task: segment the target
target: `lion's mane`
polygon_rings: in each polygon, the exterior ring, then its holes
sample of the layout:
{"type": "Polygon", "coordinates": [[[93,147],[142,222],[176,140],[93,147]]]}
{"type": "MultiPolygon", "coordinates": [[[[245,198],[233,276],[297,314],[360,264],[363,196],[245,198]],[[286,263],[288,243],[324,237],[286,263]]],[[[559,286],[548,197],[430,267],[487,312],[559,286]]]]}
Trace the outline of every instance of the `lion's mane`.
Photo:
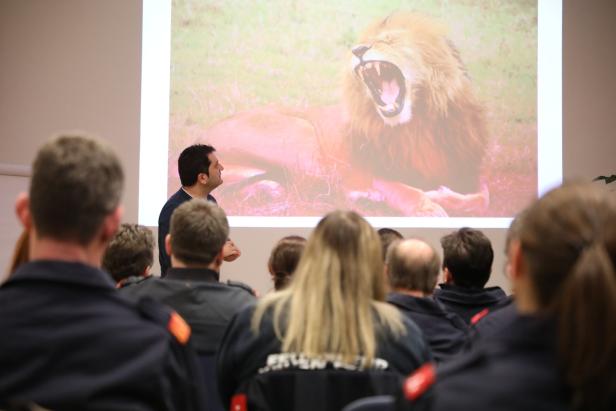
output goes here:
{"type": "MultiPolygon", "coordinates": [[[[397,66],[403,76],[404,85],[398,84],[396,88],[404,91],[411,117],[405,121],[380,115],[373,96],[379,93],[394,75],[390,73],[382,88],[377,80],[372,82],[373,93],[358,71],[349,70],[345,78],[343,94],[345,109],[350,119],[346,132],[354,162],[387,178],[424,189],[433,189],[443,185],[459,192],[472,192],[478,189],[481,164],[485,152],[487,136],[483,107],[475,97],[470,79],[456,49],[448,39],[445,27],[426,17],[410,13],[397,13],[374,23],[361,35],[359,43],[363,49],[358,52],[354,49],[353,54],[364,52],[362,64],[369,60],[390,62],[389,67],[397,66]]],[[[403,78],[397,77],[400,84],[403,78]]]]}

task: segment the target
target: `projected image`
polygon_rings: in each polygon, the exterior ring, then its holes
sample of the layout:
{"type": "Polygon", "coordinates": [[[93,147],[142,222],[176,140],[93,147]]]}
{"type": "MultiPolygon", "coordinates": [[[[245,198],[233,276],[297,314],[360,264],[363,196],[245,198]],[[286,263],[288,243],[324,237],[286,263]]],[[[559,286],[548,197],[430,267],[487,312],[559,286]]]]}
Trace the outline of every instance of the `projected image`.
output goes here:
{"type": "Polygon", "coordinates": [[[196,143],[213,144],[224,167],[223,184],[214,194],[229,216],[319,216],[336,208],[352,208],[367,216],[513,216],[537,194],[537,5],[535,1],[334,1],[219,2],[182,0],[172,2],[171,101],[168,193],[176,191],[179,184],[176,159],[184,147],[196,143]]]}

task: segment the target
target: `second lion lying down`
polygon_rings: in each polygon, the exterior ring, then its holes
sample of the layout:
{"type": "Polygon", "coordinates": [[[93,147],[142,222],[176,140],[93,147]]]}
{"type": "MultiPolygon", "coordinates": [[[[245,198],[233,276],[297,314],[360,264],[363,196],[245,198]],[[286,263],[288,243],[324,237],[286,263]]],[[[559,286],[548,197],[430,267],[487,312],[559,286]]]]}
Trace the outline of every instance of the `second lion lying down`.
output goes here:
{"type": "Polygon", "coordinates": [[[479,179],[487,142],[487,134],[483,109],[476,97],[458,53],[446,36],[446,29],[434,20],[412,13],[396,13],[369,26],[350,53],[351,64],[345,75],[343,90],[343,102],[339,105],[301,109],[274,107],[259,108],[237,114],[210,127],[200,140],[216,147],[226,164],[226,192],[222,193],[226,211],[232,215],[259,214],[318,215],[337,207],[356,208],[368,215],[396,215],[429,216],[461,215],[486,210],[489,201],[487,188],[479,179]],[[270,204],[277,202],[284,205],[273,209],[270,204]]]}

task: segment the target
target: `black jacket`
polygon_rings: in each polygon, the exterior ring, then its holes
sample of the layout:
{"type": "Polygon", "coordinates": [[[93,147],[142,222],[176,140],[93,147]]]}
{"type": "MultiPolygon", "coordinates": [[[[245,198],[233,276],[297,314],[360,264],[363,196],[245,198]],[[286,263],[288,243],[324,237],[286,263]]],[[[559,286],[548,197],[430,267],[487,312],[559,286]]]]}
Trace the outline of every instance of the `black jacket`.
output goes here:
{"type": "Polygon", "coordinates": [[[387,301],[398,308],[402,313],[415,322],[422,331],[432,351],[435,361],[440,362],[449,358],[460,351],[466,342],[468,328],[465,322],[457,315],[451,312],[447,312],[444,306],[430,297],[422,298],[412,296],[399,293],[389,293],[387,301]]]}
{"type": "Polygon", "coordinates": [[[116,290],[110,276],[101,270],[83,264],[55,261],[36,261],[22,265],[0,289],[0,406],[10,400],[31,401],[51,409],[107,410],[116,409],[163,410],[202,410],[204,405],[203,382],[195,352],[168,331],[172,312],[149,298],[133,302],[126,300],[116,290]]]}
{"type": "Polygon", "coordinates": [[[538,318],[525,316],[518,316],[498,334],[479,344],[471,351],[445,364],[438,369],[434,395],[435,401],[433,410],[437,411],[474,410],[480,411],[503,410],[564,411],[569,409],[567,402],[569,394],[559,372],[556,355],[555,323],[538,318]]]}
{"type": "Polygon", "coordinates": [[[440,284],[434,293],[434,298],[446,307],[447,310],[457,314],[468,324],[470,324],[472,317],[487,308],[493,311],[509,304],[511,300],[500,287],[476,288],[472,288],[462,287],[450,284],[440,284]]]}
{"type": "Polygon", "coordinates": [[[251,398],[250,393],[261,396],[268,392],[282,399],[278,409],[331,409],[334,400],[343,396],[349,401],[366,395],[383,393],[382,389],[388,389],[392,393],[401,387],[401,378],[407,375],[424,363],[431,360],[430,352],[421,332],[413,322],[403,316],[402,319],[407,333],[398,339],[381,331],[378,335],[377,359],[383,360],[378,363],[383,366],[380,372],[388,383],[386,387],[366,381],[365,373],[358,372],[354,366],[336,366],[334,361],[324,361],[316,365],[299,354],[281,354],[281,341],[276,337],[273,327],[271,310],[264,315],[257,335],[251,329],[251,320],[255,307],[249,307],[238,314],[233,320],[226,332],[218,352],[217,363],[219,387],[223,404],[228,404],[232,396],[239,391],[248,393],[248,409],[263,409],[256,404],[268,403],[266,398],[251,398]],[[341,376],[345,388],[339,388],[337,396],[330,397],[325,390],[329,383],[341,376]],[[349,386],[347,376],[359,378],[356,383],[349,386]],[[367,385],[373,388],[374,392],[368,391],[367,385]]]}
{"type": "Polygon", "coordinates": [[[180,268],[170,268],[165,278],[155,278],[122,288],[119,292],[132,298],[145,296],[149,296],[175,309],[186,321],[191,326],[194,347],[200,355],[213,355],[216,351],[228,324],[236,313],[255,301],[255,297],[243,287],[220,283],[218,273],[208,269],[180,268]]]}

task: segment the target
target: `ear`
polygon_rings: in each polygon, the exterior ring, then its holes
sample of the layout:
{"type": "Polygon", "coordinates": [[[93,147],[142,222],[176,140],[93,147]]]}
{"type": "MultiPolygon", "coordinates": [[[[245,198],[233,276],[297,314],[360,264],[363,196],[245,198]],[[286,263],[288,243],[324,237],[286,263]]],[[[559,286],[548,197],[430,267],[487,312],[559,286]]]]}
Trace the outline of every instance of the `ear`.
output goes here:
{"type": "Polygon", "coordinates": [[[518,281],[522,278],[526,277],[527,273],[527,269],[524,260],[521,248],[521,245],[519,241],[513,241],[509,248],[508,252],[509,256],[510,271],[511,279],[514,283],[518,281]]]}
{"type": "Polygon", "coordinates": [[[102,240],[106,242],[110,241],[117,231],[121,222],[122,217],[123,213],[123,208],[119,205],[113,212],[104,219],[102,231],[102,240]]]}
{"type": "Polygon", "coordinates": [[[197,177],[197,182],[204,185],[209,181],[209,176],[205,173],[199,173],[197,177]]]}
{"type": "Polygon", "coordinates": [[[164,243],[165,250],[168,256],[171,256],[172,252],[170,251],[172,250],[171,245],[171,235],[169,234],[167,234],[165,238],[164,243]]]}
{"type": "Polygon", "coordinates": [[[444,269],[443,267],[443,277],[444,283],[449,284],[453,284],[453,276],[446,266],[444,269]]]}
{"type": "Polygon", "coordinates": [[[21,223],[26,231],[29,231],[32,227],[32,221],[31,214],[29,208],[29,198],[28,194],[24,192],[19,194],[16,200],[15,207],[15,211],[18,218],[21,223]]]}

